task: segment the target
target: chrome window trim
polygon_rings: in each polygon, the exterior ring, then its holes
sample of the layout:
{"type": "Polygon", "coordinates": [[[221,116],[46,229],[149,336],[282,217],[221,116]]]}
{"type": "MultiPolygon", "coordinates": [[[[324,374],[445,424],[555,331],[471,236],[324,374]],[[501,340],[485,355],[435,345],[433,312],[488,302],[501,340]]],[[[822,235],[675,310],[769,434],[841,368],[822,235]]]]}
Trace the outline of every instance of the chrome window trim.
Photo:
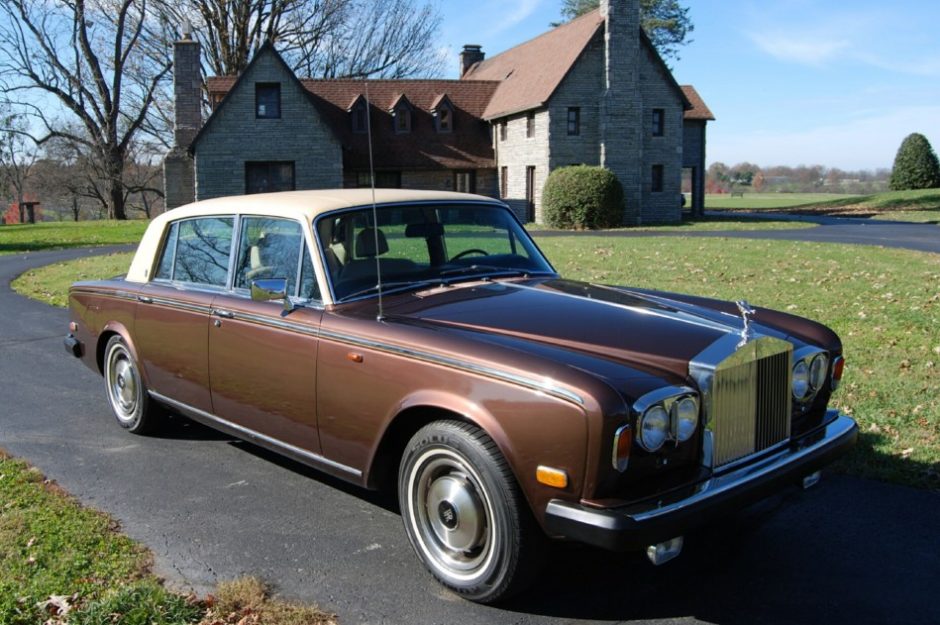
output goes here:
{"type": "Polygon", "coordinates": [[[249,439],[256,439],[285,450],[295,455],[308,459],[313,462],[321,464],[350,474],[356,477],[362,477],[362,471],[335,461],[320,455],[284,442],[243,426],[239,425],[210,413],[170,398],[151,390],[148,395],[159,401],[170,405],[180,410],[193,413],[205,419],[210,420],[245,435],[249,439]]]}
{"type": "MultiPolygon", "coordinates": [[[[247,312],[239,311],[230,311],[226,310],[226,316],[230,314],[229,319],[239,321],[249,322],[255,324],[298,333],[314,337],[319,337],[319,329],[310,325],[279,319],[265,315],[259,315],[247,312]]],[[[214,314],[222,310],[220,307],[213,306],[210,314],[214,314]]]]}

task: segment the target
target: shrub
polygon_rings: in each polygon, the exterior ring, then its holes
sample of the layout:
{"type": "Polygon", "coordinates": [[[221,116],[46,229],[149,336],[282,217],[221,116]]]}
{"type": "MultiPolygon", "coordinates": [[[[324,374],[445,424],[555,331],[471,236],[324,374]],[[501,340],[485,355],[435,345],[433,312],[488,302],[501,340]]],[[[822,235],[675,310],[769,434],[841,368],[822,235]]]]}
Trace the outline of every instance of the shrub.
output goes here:
{"type": "Polygon", "coordinates": [[[890,189],[895,190],[906,190],[935,188],[940,187],[940,163],[928,140],[924,135],[917,133],[912,133],[905,138],[897,152],[890,180],[890,189]]]}
{"type": "Polygon", "coordinates": [[[553,227],[572,229],[591,229],[615,227],[623,224],[624,202],[623,189],[618,179],[610,170],[595,166],[579,165],[555,169],[551,172],[544,187],[542,199],[546,222],[553,227]]]}

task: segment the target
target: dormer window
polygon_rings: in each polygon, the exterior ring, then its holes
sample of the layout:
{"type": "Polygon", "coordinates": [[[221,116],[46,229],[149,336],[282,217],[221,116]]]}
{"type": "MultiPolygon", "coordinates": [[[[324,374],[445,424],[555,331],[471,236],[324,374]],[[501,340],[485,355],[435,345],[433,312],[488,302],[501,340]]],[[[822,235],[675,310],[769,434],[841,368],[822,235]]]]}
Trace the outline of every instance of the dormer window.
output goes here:
{"type": "Polygon", "coordinates": [[[276,119],[281,117],[280,104],[280,83],[256,83],[256,118],[261,119],[276,119]]]}
{"type": "Polygon", "coordinates": [[[454,110],[452,105],[446,95],[440,95],[437,99],[431,109],[434,118],[436,131],[439,133],[450,133],[453,131],[454,117],[454,110]]]}
{"type": "Polygon", "coordinates": [[[360,96],[354,103],[350,110],[353,133],[366,133],[368,130],[368,107],[364,98],[360,96]]]}
{"type": "Polygon", "coordinates": [[[412,124],[412,107],[403,94],[396,101],[393,105],[391,111],[393,122],[394,130],[396,134],[406,134],[411,132],[412,124]]]}

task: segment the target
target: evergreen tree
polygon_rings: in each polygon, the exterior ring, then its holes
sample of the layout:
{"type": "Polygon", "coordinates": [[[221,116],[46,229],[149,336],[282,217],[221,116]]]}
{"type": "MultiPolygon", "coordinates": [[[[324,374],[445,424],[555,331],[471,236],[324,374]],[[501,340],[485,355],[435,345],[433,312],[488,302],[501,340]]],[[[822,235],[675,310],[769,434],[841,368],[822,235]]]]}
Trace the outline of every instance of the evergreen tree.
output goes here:
{"type": "Polygon", "coordinates": [[[936,188],[940,187],[940,164],[938,158],[926,137],[919,133],[912,133],[904,139],[896,155],[890,180],[890,189],[895,190],[904,190],[936,188]]]}

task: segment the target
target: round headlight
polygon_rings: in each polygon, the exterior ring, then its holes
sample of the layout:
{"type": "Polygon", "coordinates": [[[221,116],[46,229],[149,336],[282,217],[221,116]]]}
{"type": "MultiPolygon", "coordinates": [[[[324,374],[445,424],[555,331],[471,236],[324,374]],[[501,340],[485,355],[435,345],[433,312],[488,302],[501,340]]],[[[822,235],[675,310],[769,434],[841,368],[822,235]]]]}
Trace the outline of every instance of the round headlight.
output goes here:
{"type": "Polygon", "coordinates": [[[659,404],[648,409],[643,415],[641,419],[640,430],[640,442],[644,449],[651,452],[658,450],[663,444],[668,436],[669,426],[669,417],[665,409],[659,404]]]}
{"type": "Polygon", "coordinates": [[[794,399],[799,400],[805,399],[810,390],[809,367],[804,360],[799,360],[792,369],[792,392],[794,399]]]}
{"type": "Polygon", "coordinates": [[[821,353],[814,357],[810,366],[810,383],[813,389],[817,390],[821,389],[826,382],[828,366],[828,358],[825,353],[821,353]]]}
{"type": "Polygon", "coordinates": [[[691,438],[694,433],[698,423],[698,405],[694,398],[690,397],[685,397],[674,405],[673,409],[675,414],[676,434],[678,441],[683,442],[691,438]]]}

